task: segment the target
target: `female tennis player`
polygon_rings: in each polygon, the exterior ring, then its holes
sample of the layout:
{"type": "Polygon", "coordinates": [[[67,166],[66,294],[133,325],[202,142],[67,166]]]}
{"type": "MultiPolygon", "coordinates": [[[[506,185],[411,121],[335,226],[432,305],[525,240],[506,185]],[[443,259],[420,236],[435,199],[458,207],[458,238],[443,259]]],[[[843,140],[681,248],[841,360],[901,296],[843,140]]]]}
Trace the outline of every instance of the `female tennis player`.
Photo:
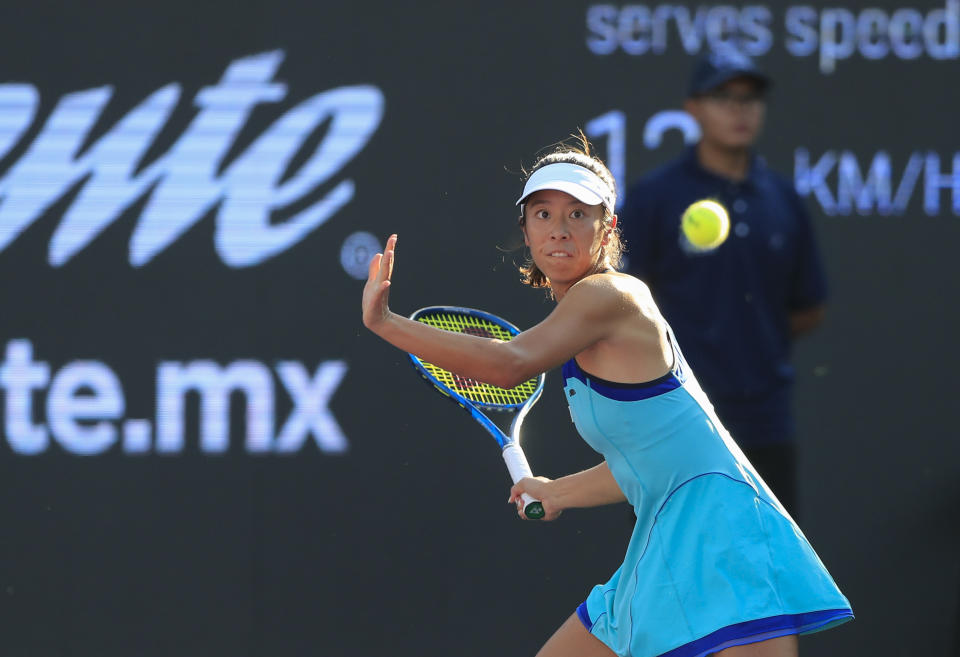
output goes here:
{"type": "Polygon", "coordinates": [[[661,656],[790,657],[798,655],[797,635],[822,630],[853,618],[851,608],[798,527],[754,470],[716,416],[687,365],[670,330],[642,280],[616,272],[620,249],[614,213],[616,194],[612,175],[582,137],[579,146],[564,146],[538,160],[527,177],[520,200],[520,227],[531,257],[522,270],[529,285],[548,288],[558,304],[545,320],[507,342],[438,330],[390,312],[387,302],[398,237],[390,236],[383,253],[373,257],[362,303],[364,324],[378,336],[447,370],[508,388],[562,364],[564,392],[579,433],[605,460],[591,469],[554,480],[541,477],[523,479],[512,487],[509,501],[516,502],[523,491],[542,501],[547,520],[555,519],[564,509],[629,501],[638,517],[623,563],[606,583],[596,586],[538,653],[541,657],[661,656]]]}

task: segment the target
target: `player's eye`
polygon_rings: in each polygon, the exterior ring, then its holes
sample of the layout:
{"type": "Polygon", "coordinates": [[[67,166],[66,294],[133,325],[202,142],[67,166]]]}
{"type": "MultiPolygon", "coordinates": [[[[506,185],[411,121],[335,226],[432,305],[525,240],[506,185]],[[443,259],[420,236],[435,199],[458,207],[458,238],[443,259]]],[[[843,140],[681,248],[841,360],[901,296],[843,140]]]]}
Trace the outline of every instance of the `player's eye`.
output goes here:
{"type": "Polygon", "coordinates": [[[582,210],[576,209],[578,210],[574,210],[571,214],[571,218],[578,219],[582,219],[585,215],[585,214],[582,210]]]}
{"type": "Polygon", "coordinates": [[[549,213],[548,211],[544,209],[539,209],[535,214],[536,217],[542,219],[549,219],[549,213]]]}

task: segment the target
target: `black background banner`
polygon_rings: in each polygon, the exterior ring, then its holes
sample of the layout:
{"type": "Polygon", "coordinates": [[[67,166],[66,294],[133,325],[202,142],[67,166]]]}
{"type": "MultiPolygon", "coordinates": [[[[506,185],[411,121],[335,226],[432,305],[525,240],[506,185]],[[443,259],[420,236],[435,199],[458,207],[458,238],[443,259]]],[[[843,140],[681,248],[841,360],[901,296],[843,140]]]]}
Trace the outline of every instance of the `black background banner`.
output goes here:
{"type": "MultiPolygon", "coordinates": [[[[776,80],[760,149],[775,168],[794,179],[814,215],[833,291],[827,323],[797,347],[803,528],[855,608],[856,622],[801,642],[817,654],[955,654],[960,583],[960,460],[953,403],[960,282],[953,263],[960,230],[960,132],[957,127],[960,9],[957,2],[860,6],[527,3],[161,3],[47,7],[8,2],[0,42],[5,81],[0,86],[0,386],[3,438],[0,442],[0,656],[177,655],[530,654],[620,562],[633,519],[625,506],[570,512],[549,526],[519,522],[505,502],[509,481],[493,442],[461,412],[419,383],[403,355],[364,331],[358,317],[364,264],[392,231],[400,234],[392,304],[399,313],[438,303],[484,308],[527,328],[551,310],[549,299],[520,285],[515,266],[522,258],[513,202],[536,152],[583,127],[624,184],[675,154],[694,136],[680,110],[689,67],[702,49],[740,38],[776,80]]],[[[593,465],[598,458],[576,436],[551,372],[546,393],[525,424],[525,446],[534,471],[553,477],[593,465]]]]}

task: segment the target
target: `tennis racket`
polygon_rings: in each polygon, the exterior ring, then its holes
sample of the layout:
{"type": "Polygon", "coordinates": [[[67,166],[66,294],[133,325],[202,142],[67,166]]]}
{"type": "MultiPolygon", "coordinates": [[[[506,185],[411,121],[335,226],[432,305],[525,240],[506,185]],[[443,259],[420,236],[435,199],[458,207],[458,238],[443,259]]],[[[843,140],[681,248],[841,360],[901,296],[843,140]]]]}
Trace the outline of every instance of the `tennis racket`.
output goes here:
{"type": "MultiPolygon", "coordinates": [[[[519,442],[520,427],[525,416],[542,394],[544,373],[510,389],[501,388],[457,375],[409,354],[414,368],[439,392],[466,410],[497,441],[513,483],[533,475],[519,442]],[[507,435],[483,411],[516,412],[507,435]]],[[[433,306],[418,310],[411,315],[412,319],[444,330],[509,341],[521,331],[505,320],[483,311],[458,307],[433,306]]],[[[523,497],[523,514],[530,519],[543,519],[544,511],[542,503],[524,492],[523,497]]]]}

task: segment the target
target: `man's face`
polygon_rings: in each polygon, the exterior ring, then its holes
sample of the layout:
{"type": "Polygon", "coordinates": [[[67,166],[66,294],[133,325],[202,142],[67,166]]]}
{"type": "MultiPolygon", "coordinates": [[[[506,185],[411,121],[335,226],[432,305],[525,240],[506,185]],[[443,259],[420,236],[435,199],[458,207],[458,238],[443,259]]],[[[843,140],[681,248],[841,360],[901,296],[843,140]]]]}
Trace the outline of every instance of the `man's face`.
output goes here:
{"type": "Polygon", "coordinates": [[[701,95],[690,98],[685,102],[685,108],[697,121],[701,128],[703,141],[711,145],[725,149],[740,149],[752,147],[761,130],[765,113],[765,101],[763,92],[755,80],[748,78],[735,78],[712,90],[701,95]]]}

